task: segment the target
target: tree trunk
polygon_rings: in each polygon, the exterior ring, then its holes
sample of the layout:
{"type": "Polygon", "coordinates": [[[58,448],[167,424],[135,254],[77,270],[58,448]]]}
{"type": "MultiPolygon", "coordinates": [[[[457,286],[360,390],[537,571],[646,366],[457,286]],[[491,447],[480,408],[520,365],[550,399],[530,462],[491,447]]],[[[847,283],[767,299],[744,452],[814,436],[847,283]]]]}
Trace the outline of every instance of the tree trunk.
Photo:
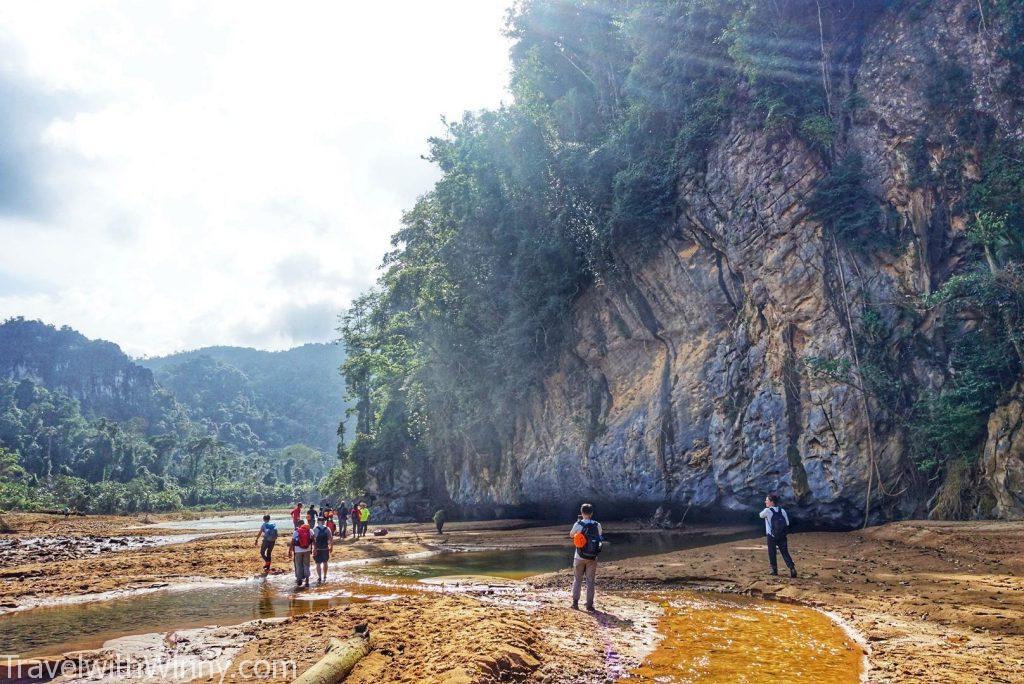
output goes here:
{"type": "Polygon", "coordinates": [[[372,646],[368,629],[366,625],[361,625],[356,627],[354,635],[344,640],[332,638],[326,654],[320,660],[294,680],[293,684],[336,684],[344,680],[359,661],[370,652],[372,646]]]}

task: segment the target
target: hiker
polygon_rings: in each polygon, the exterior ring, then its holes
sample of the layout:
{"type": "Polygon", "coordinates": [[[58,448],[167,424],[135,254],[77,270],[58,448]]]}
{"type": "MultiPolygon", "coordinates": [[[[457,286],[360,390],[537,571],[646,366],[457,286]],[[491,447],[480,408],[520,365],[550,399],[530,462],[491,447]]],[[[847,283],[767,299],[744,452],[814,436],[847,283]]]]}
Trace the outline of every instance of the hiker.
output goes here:
{"type": "Polygon", "coordinates": [[[338,512],[339,538],[343,539],[347,537],[348,520],[349,518],[348,509],[345,502],[343,500],[338,507],[338,512]]]}
{"type": "Polygon", "coordinates": [[[444,509],[440,509],[434,513],[433,520],[438,534],[442,534],[443,527],[445,523],[446,519],[446,513],[444,509]]]}
{"type": "Polygon", "coordinates": [[[353,506],[350,512],[352,523],[352,535],[354,540],[359,538],[358,537],[361,515],[361,511],[358,505],[353,501],[353,506]]]}
{"type": "Polygon", "coordinates": [[[360,536],[364,537],[367,531],[370,518],[370,509],[365,503],[361,502],[360,505],[360,536]]]}
{"type": "Polygon", "coordinates": [[[760,512],[759,517],[765,520],[768,553],[771,570],[771,575],[778,575],[776,551],[780,552],[784,561],[789,569],[791,578],[797,577],[797,572],[793,561],[788,550],[787,536],[789,524],[788,516],[785,510],[778,505],[779,496],[773,493],[767,495],[764,502],[765,508],[760,512]]]}
{"type": "Polygon", "coordinates": [[[288,556],[291,561],[293,558],[296,580],[296,586],[309,586],[310,572],[310,559],[312,543],[312,531],[304,521],[293,533],[289,546],[288,556]]]}
{"type": "Polygon", "coordinates": [[[313,554],[318,576],[318,580],[317,584],[322,584],[327,578],[328,562],[330,553],[333,549],[333,536],[331,530],[325,523],[325,519],[322,515],[318,520],[317,526],[313,528],[312,533],[314,548],[313,554]]]}
{"type": "Polygon", "coordinates": [[[295,530],[301,525],[302,510],[303,504],[300,502],[296,504],[295,508],[291,510],[291,515],[295,530]]]}
{"type": "Polygon", "coordinates": [[[311,503],[306,513],[306,520],[311,529],[315,524],[317,517],[317,512],[315,506],[311,503]]]}
{"type": "Polygon", "coordinates": [[[337,526],[333,519],[333,515],[329,514],[324,516],[326,520],[325,525],[330,530],[332,537],[336,534],[337,530],[337,526]]]}
{"type": "Polygon", "coordinates": [[[571,527],[570,536],[576,548],[573,563],[572,608],[578,610],[582,583],[585,576],[587,585],[586,609],[591,612],[595,611],[594,602],[596,583],[597,557],[601,550],[604,539],[601,524],[593,519],[593,505],[585,502],[580,509],[581,518],[571,527]]]}
{"type": "Polygon", "coordinates": [[[268,513],[263,516],[263,522],[256,536],[254,545],[258,545],[262,536],[262,545],[260,548],[260,555],[264,562],[264,572],[270,571],[271,565],[271,555],[278,536],[278,532],[276,524],[271,522],[271,517],[268,513]]]}

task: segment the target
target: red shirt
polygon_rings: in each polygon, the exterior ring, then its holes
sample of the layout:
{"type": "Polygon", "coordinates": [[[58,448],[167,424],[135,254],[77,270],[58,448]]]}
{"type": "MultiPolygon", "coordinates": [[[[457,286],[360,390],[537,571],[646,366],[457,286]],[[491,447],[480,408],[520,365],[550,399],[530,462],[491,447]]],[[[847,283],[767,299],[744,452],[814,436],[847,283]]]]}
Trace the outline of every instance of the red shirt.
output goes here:
{"type": "Polygon", "coordinates": [[[294,522],[299,522],[301,518],[301,505],[291,510],[291,515],[294,522]]]}

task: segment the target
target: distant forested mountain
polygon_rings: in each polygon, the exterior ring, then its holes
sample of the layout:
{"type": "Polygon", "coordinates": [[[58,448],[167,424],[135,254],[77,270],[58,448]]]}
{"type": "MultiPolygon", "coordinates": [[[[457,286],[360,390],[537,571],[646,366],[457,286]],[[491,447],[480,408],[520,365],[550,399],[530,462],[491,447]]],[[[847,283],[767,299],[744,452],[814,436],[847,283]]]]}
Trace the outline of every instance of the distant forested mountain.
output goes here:
{"type": "Polygon", "coordinates": [[[335,429],[343,410],[343,387],[337,374],[341,349],[327,345],[309,345],[281,353],[219,347],[146,361],[156,372],[127,357],[116,344],[89,339],[72,329],[16,318],[0,323],[0,509],[70,506],[84,511],[121,512],[165,510],[186,505],[238,506],[271,504],[316,497],[319,482],[337,462],[335,429]]]}
{"type": "Polygon", "coordinates": [[[338,370],[345,359],[344,348],[331,344],[307,344],[287,351],[271,352],[239,347],[216,346],[154,358],[139,360],[140,364],[153,371],[160,385],[168,389],[179,402],[186,407],[192,419],[207,421],[217,429],[219,438],[242,447],[263,446],[277,448],[299,443],[310,445],[332,455],[336,453],[338,421],[345,413],[345,384],[338,370]]]}
{"type": "Polygon", "coordinates": [[[14,318],[0,324],[0,378],[16,381],[27,379],[50,390],[61,392],[78,401],[85,417],[119,420],[142,419],[147,423],[146,430],[159,431],[166,426],[156,424],[174,410],[172,396],[158,387],[150,370],[136,364],[114,343],[102,340],[91,340],[67,326],[59,328],[36,321],[14,318]]]}

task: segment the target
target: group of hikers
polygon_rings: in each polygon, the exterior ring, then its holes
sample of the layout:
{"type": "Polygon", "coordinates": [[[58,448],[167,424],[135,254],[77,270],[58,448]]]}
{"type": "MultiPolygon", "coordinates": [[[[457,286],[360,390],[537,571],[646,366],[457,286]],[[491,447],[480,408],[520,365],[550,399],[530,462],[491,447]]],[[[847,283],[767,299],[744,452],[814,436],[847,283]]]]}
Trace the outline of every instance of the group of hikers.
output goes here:
{"type": "MultiPolygon", "coordinates": [[[[351,537],[355,540],[366,535],[370,519],[370,507],[361,500],[349,509],[343,501],[337,508],[324,504],[319,511],[312,503],[304,511],[304,504],[299,501],[291,511],[293,530],[288,545],[288,557],[294,565],[297,586],[309,586],[312,565],[316,567],[318,585],[327,580],[329,558],[333,550],[335,537],[343,539],[348,537],[349,519],[352,527],[351,537]]],[[[269,514],[263,516],[263,522],[256,536],[255,544],[260,546],[260,555],[264,562],[264,572],[270,571],[272,553],[279,536],[279,530],[269,514]]]]}
{"type": "MultiPolygon", "coordinates": [[[[294,529],[288,545],[288,558],[293,561],[297,586],[309,586],[312,564],[316,567],[318,585],[326,581],[330,555],[333,550],[335,537],[346,538],[349,518],[352,524],[352,535],[355,540],[366,535],[371,512],[365,502],[360,501],[348,509],[343,502],[337,509],[325,504],[319,512],[312,503],[303,515],[303,504],[299,502],[291,512],[294,529]]],[[[601,524],[594,519],[594,505],[584,502],[569,534],[575,548],[573,561],[572,608],[578,610],[583,584],[587,587],[585,605],[586,610],[594,612],[598,556],[606,542],[601,524]]],[[[781,555],[792,577],[798,577],[795,565],[789,552],[787,535],[790,524],[788,514],[779,504],[778,494],[767,494],[759,517],[765,521],[765,530],[771,575],[778,575],[777,554],[781,555]]],[[[264,562],[264,571],[270,571],[271,555],[278,537],[278,530],[270,515],[264,515],[262,524],[256,537],[256,544],[262,543],[260,554],[264,562]]],[[[432,518],[440,535],[447,517],[442,508],[432,518]]]]}

